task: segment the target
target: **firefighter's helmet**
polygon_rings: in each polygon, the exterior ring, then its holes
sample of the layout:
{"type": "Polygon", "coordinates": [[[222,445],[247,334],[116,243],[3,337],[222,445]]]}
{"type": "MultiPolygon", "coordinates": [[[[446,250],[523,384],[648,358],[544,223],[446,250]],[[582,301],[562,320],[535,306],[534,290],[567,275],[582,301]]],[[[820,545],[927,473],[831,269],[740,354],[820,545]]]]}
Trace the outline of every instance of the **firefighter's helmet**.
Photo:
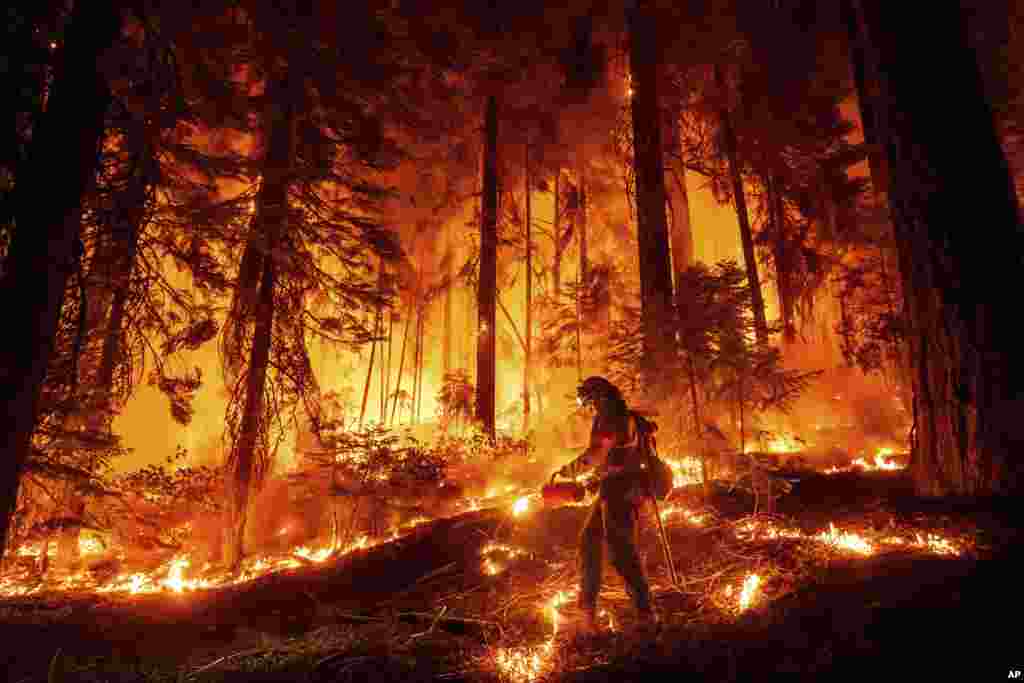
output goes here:
{"type": "Polygon", "coordinates": [[[582,406],[592,405],[597,405],[610,399],[621,398],[621,393],[618,388],[606,379],[599,376],[592,376],[583,381],[577,388],[577,401],[582,406]]]}

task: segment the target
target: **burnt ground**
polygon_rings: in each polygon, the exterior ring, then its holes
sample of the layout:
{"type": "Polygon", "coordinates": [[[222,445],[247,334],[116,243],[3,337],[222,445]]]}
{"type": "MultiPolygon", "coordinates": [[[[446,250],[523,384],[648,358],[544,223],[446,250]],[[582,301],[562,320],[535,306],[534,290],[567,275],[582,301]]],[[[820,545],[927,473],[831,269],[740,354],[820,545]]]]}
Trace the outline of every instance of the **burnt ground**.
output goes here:
{"type": "MultiPolygon", "coordinates": [[[[929,501],[914,499],[905,476],[897,472],[807,477],[777,506],[775,522],[812,536],[832,524],[877,539],[896,533],[934,532],[957,540],[967,551],[955,558],[906,547],[884,547],[868,558],[835,551],[815,542],[737,536],[753,505],[750,498],[717,490],[706,506],[692,490],[680,497],[706,514],[702,527],[669,518],[668,533],[683,589],[669,589],[653,523],[646,525],[642,540],[657,602],[666,622],[659,635],[641,634],[631,629],[632,612],[618,579],[609,568],[602,603],[615,617],[617,628],[591,638],[572,637],[573,608],[562,608],[563,624],[543,675],[551,681],[652,680],[658,674],[694,674],[706,680],[761,680],[783,673],[809,680],[841,673],[928,676],[1004,679],[1024,666],[1018,623],[1022,616],[1017,502],[929,501]],[[723,591],[752,571],[764,577],[761,596],[742,614],[723,601],[723,591]]],[[[513,519],[507,510],[482,511],[424,525],[399,541],[354,553],[335,562],[270,576],[231,589],[171,596],[43,595],[0,602],[0,661],[10,681],[112,681],[385,680],[500,680],[493,663],[497,647],[539,647],[551,637],[553,627],[541,608],[554,591],[573,589],[575,540],[586,509],[535,510],[522,519],[513,519]],[[500,540],[523,551],[515,557],[492,555],[506,571],[491,577],[482,570],[481,549],[490,540],[500,540]]]]}

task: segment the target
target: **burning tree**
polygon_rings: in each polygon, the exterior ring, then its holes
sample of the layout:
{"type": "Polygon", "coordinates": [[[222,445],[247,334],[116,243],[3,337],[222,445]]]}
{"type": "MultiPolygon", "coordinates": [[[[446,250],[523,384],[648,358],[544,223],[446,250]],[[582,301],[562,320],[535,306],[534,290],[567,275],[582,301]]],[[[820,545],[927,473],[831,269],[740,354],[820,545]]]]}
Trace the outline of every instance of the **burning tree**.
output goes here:
{"type": "MultiPolygon", "coordinates": [[[[689,410],[679,409],[679,415],[691,414],[689,434],[702,445],[706,425],[720,409],[731,412],[738,430],[740,454],[744,451],[747,431],[756,414],[773,409],[786,410],[820,373],[790,370],[783,367],[781,354],[777,349],[757,342],[751,291],[747,286],[744,272],[734,262],[722,262],[713,269],[698,263],[680,275],[681,288],[677,297],[677,324],[666,336],[675,340],[672,364],[661,368],[680,403],[689,403],[689,410]]],[[[609,376],[621,386],[635,390],[642,379],[638,369],[641,358],[639,315],[635,308],[626,308],[627,317],[615,323],[610,339],[606,360],[609,376]]],[[[704,461],[710,455],[701,445],[701,456],[704,461]]],[[[704,476],[706,482],[708,475],[705,461],[704,476]]]]}
{"type": "Polygon", "coordinates": [[[315,417],[317,386],[306,345],[314,336],[339,346],[358,347],[372,340],[377,311],[389,302],[393,290],[374,273],[373,260],[396,261],[400,254],[393,233],[379,225],[380,204],[389,194],[380,186],[381,172],[394,167],[401,155],[393,141],[385,135],[381,112],[403,111],[409,100],[401,91],[417,87],[413,67],[393,51],[390,43],[368,37],[395,29],[371,8],[347,7],[345,18],[327,16],[323,7],[307,16],[253,5],[244,19],[252,27],[254,61],[246,64],[250,85],[263,92],[249,100],[257,120],[261,147],[247,195],[253,202],[252,221],[228,237],[228,245],[241,247],[238,275],[222,345],[223,363],[232,392],[227,417],[232,508],[229,563],[239,566],[250,490],[263,480],[276,450],[274,431],[282,434],[292,426],[297,407],[315,417]],[[362,41],[365,52],[379,58],[356,64],[341,54],[362,41]],[[340,25],[352,28],[350,39],[309,40],[320,31],[335,31],[340,25]],[[382,78],[402,85],[388,94],[364,86],[382,78]]]}

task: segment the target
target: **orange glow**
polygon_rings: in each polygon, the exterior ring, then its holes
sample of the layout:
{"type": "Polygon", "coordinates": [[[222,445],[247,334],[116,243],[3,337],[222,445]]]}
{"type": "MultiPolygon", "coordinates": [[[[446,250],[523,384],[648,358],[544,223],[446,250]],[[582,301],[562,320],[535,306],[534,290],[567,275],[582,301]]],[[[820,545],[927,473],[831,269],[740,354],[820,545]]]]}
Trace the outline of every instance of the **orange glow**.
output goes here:
{"type": "Polygon", "coordinates": [[[523,497],[518,498],[513,506],[513,515],[517,516],[521,516],[527,512],[529,508],[529,496],[523,497]]]}
{"type": "Polygon", "coordinates": [[[850,532],[843,532],[836,529],[833,523],[830,523],[828,532],[821,532],[816,538],[822,542],[839,549],[849,551],[863,555],[872,555],[875,551],[873,545],[861,536],[850,532]]]}
{"type": "Polygon", "coordinates": [[[761,582],[760,576],[756,574],[751,574],[746,577],[739,599],[739,607],[740,611],[744,611],[749,608],[756,595],[761,582]]]}

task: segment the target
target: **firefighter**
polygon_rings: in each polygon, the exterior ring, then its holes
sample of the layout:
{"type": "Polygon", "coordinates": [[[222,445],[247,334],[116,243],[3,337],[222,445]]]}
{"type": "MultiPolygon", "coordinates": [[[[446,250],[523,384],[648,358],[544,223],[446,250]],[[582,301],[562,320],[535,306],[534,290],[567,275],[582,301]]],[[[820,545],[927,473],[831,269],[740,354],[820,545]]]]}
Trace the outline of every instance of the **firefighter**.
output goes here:
{"type": "Polygon", "coordinates": [[[619,389],[602,377],[590,377],[580,384],[577,390],[577,402],[582,406],[593,406],[596,410],[592,425],[590,445],[580,456],[557,471],[556,475],[572,479],[589,470],[596,470],[599,494],[589,513],[581,535],[580,563],[581,579],[579,605],[583,612],[583,630],[590,633],[597,629],[596,606],[603,570],[603,543],[607,541],[611,563],[623,579],[642,624],[648,627],[657,627],[659,620],[653,608],[650,589],[637,546],[638,509],[649,493],[640,455],[636,419],[630,414],[619,389]]]}

